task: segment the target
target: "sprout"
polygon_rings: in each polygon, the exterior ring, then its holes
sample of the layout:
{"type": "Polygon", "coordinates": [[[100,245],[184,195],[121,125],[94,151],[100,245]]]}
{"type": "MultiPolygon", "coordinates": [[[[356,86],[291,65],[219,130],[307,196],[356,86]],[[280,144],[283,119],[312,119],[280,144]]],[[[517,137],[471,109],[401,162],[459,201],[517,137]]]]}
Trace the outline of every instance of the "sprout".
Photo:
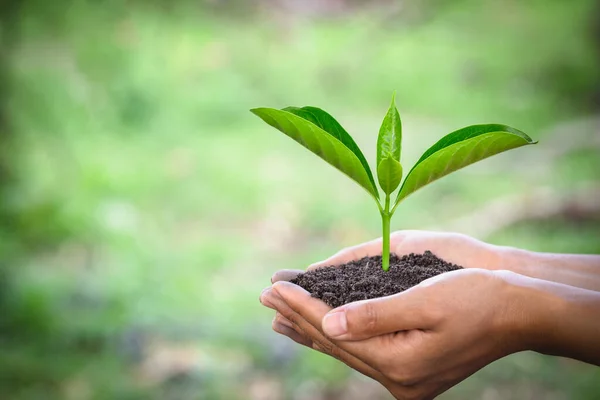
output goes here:
{"type": "Polygon", "coordinates": [[[455,131],[445,136],[427,150],[408,173],[401,185],[403,170],[401,163],[402,126],[400,116],[396,107],[394,94],[391,104],[379,130],[376,159],[378,183],[384,194],[382,201],[370,168],[362,152],[347,131],[329,114],[323,110],[315,107],[288,107],[281,110],[269,108],[256,108],[251,111],[269,124],[296,141],[348,176],[366,190],[376,202],[382,218],[382,267],[386,272],[389,268],[390,240],[390,219],[401,201],[422,187],[442,177],[471,164],[502,152],[523,146],[538,143],[523,132],[505,125],[495,124],[472,125],[455,131]],[[395,200],[391,202],[392,194],[399,188],[395,200]]]}

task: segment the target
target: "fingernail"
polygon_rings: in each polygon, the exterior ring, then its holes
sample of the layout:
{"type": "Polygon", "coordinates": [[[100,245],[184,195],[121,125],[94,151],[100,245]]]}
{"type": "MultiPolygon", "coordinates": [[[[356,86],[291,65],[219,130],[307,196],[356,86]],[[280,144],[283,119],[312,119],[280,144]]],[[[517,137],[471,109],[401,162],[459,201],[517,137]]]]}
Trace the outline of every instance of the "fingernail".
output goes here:
{"type": "Polygon", "coordinates": [[[337,311],[339,312],[331,313],[327,314],[323,319],[322,323],[322,327],[326,335],[333,338],[346,334],[348,330],[347,325],[347,321],[346,316],[344,311],[337,311]]]}
{"type": "Polygon", "coordinates": [[[269,288],[265,288],[267,289],[264,289],[260,296],[259,301],[265,306],[266,306],[270,308],[274,308],[273,304],[267,299],[267,293],[269,292],[269,288]]]}

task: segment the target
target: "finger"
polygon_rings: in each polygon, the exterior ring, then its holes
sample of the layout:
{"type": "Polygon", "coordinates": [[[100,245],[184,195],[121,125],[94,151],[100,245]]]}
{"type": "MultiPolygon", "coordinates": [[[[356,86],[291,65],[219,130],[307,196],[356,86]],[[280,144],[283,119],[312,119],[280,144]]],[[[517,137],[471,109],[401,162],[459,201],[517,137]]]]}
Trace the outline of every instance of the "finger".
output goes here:
{"type": "Polygon", "coordinates": [[[327,259],[310,265],[307,269],[308,271],[327,266],[337,266],[354,260],[358,260],[364,257],[379,255],[382,251],[382,239],[379,238],[374,240],[354,246],[343,249],[331,257],[327,258],[327,259]]]}
{"type": "MultiPolygon", "coordinates": [[[[313,348],[326,352],[323,350],[333,347],[333,345],[327,345],[328,340],[312,326],[306,322],[303,318],[292,310],[274,290],[265,291],[265,299],[277,310],[276,317],[277,322],[283,325],[286,325],[299,334],[307,338],[313,342],[313,348]],[[321,345],[318,344],[320,341],[321,345]]],[[[339,358],[335,351],[335,350],[326,353],[336,358],[339,358]]]]}
{"type": "Polygon", "coordinates": [[[289,337],[296,342],[303,345],[335,358],[335,356],[326,352],[326,349],[315,342],[297,325],[293,323],[283,316],[281,313],[277,312],[272,324],[273,330],[289,337]]]}
{"type": "MultiPolygon", "coordinates": [[[[323,319],[332,309],[321,301],[311,297],[309,293],[299,286],[286,282],[277,282],[272,287],[272,291],[278,294],[292,311],[299,315],[317,330],[323,336],[322,323],[323,319]]],[[[336,346],[370,365],[375,367],[376,361],[383,358],[388,355],[380,353],[382,348],[381,343],[381,338],[373,338],[362,342],[344,341],[332,341],[336,346]]],[[[286,318],[291,319],[284,312],[278,309],[286,318]]],[[[297,323],[295,320],[290,321],[297,323]]]]}
{"type": "Polygon", "coordinates": [[[272,277],[271,279],[271,283],[274,283],[278,281],[289,281],[297,277],[299,274],[305,272],[301,270],[297,270],[285,269],[284,270],[280,270],[276,272],[275,273],[272,277]]]}
{"type": "Polygon", "coordinates": [[[293,327],[290,322],[278,313],[273,320],[272,325],[272,329],[276,332],[288,337],[295,342],[306,347],[313,348],[313,342],[307,337],[297,332],[293,327]],[[287,322],[282,321],[283,318],[287,322]]]}
{"type": "MultiPolygon", "coordinates": [[[[277,324],[286,326],[292,329],[296,328],[293,323],[286,318],[280,313],[278,312],[277,311],[273,320],[273,323],[277,323],[277,324]]],[[[300,333],[302,332],[297,332],[300,333]]]]}
{"type": "Polygon", "coordinates": [[[270,303],[268,294],[271,290],[271,286],[269,286],[262,290],[261,295],[260,293],[259,299],[260,303],[265,306],[274,310],[275,310],[275,308],[271,302],[270,303]]]}
{"type": "Polygon", "coordinates": [[[307,321],[300,315],[295,312],[286,304],[284,300],[273,291],[270,291],[267,295],[269,300],[283,317],[292,323],[295,332],[300,334],[312,341],[312,348],[335,358],[343,362],[347,365],[363,374],[368,376],[381,382],[385,379],[381,374],[358,358],[341,349],[324,336],[320,331],[307,321]]]}
{"type": "Polygon", "coordinates": [[[281,313],[277,312],[272,324],[273,330],[288,337],[297,343],[313,349],[325,354],[333,357],[339,360],[335,355],[327,352],[327,346],[323,347],[306,335],[302,329],[297,325],[293,323],[283,316],[281,313]]]}
{"type": "Polygon", "coordinates": [[[342,306],[330,311],[324,316],[322,324],[324,333],[329,337],[339,340],[362,340],[390,333],[415,329],[426,330],[433,329],[439,320],[431,303],[427,301],[427,296],[423,295],[423,289],[416,287],[395,295],[369,300],[359,301],[342,306]]]}

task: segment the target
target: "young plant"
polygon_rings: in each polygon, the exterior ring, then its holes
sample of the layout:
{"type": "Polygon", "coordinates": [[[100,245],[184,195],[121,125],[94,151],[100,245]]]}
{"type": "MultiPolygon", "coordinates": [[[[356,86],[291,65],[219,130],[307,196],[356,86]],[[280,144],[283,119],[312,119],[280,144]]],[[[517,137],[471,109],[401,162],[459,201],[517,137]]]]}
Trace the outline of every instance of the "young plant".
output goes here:
{"type": "Polygon", "coordinates": [[[403,171],[401,160],[402,129],[400,116],[396,107],[394,94],[391,104],[379,130],[376,159],[378,183],[385,195],[382,202],[370,168],[363,154],[353,139],[332,116],[323,110],[315,107],[288,107],[280,110],[269,108],[255,108],[250,111],[272,126],[296,141],[351,178],[366,190],[376,202],[382,218],[382,267],[386,272],[389,268],[390,238],[390,220],[400,202],[415,191],[432,182],[461,168],[499,153],[526,145],[538,143],[523,132],[505,125],[495,124],[472,125],[453,132],[445,136],[427,150],[408,173],[400,187],[403,171]],[[400,186],[395,200],[391,203],[391,195],[400,186]]]}

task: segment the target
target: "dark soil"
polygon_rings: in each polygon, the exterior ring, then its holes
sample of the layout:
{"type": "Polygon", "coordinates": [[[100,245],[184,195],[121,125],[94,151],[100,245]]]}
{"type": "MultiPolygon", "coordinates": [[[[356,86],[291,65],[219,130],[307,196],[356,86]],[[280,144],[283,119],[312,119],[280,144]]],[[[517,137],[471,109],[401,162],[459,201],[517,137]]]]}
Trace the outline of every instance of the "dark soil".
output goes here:
{"type": "Polygon", "coordinates": [[[428,250],[423,254],[409,254],[400,258],[391,254],[389,271],[385,272],[381,267],[381,256],[367,257],[339,266],[325,267],[303,273],[290,281],[310,292],[312,296],[320,299],[330,306],[335,308],[350,302],[386,296],[404,291],[424,280],[445,272],[461,269],[463,267],[443,261],[428,250]]]}

